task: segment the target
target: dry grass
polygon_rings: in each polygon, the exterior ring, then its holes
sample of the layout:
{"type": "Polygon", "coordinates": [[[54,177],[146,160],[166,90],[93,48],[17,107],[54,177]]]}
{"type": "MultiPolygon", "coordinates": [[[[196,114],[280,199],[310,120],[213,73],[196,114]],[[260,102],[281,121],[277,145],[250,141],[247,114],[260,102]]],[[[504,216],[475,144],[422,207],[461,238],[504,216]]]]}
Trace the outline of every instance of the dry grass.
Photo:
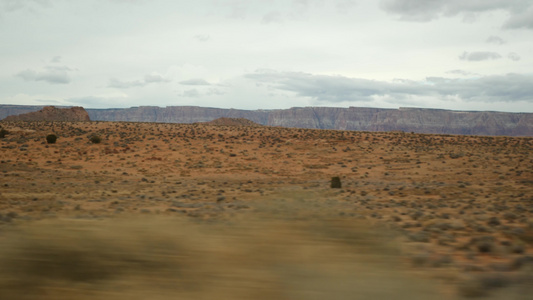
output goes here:
{"type": "Polygon", "coordinates": [[[348,222],[329,218],[314,222],[311,213],[297,218],[275,215],[259,208],[259,212],[236,218],[230,221],[200,222],[184,218],[136,217],[95,220],[60,219],[27,223],[3,235],[1,241],[3,246],[0,252],[0,293],[2,299],[266,299],[426,299],[436,290],[403,273],[401,266],[395,264],[397,251],[389,236],[354,221],[348,222]]]}

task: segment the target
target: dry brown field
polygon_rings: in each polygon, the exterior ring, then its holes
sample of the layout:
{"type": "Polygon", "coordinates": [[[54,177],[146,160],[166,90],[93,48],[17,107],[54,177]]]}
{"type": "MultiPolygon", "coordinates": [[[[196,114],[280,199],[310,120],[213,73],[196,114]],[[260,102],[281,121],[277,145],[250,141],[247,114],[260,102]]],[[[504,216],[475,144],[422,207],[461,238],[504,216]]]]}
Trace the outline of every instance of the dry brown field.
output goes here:
{"type": "Polygon", "coordinates": [[[533,138],[527,138],[313,130],[292,128],[112,122],[0,122],[9,133],[0,142],[0,299],[388,299],[531,299],[533,292],[533,138]],[[342,188],[331,188],[332,177],[340,177],[342,188]],[[46,135],[57,134],[57,143],[47,144],[46,135]],[[90,142],[90,136],[100,136],[101,143],[90,142]]]}

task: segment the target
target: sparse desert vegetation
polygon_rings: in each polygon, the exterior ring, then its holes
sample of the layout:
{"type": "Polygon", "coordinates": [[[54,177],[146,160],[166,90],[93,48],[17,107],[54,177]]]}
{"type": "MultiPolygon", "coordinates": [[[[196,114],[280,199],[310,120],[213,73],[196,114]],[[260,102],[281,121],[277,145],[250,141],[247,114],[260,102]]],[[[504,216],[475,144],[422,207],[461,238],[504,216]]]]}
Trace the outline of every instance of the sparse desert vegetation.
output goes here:
{"type": "Polygon", "coordinates": [[[57,140],[57,136],[54,134],[50,134],[46,136],[46,140],[48,144],[55,144],[57,140]]]}
{"type": "Polygon", "coordinates": [[[300,129],[296,128],[114,122],[3,122],[2,129],[10,133],[0,139],[0,241],[4,246],[0,252],[0,294],[13,299],[72,299],[121,299],[213,299],[354,299],[425,299],[451,299],[481,297],[492,299],[526,299],[533,291],[533,139],[525,137],[492,137],[300,129]],[[42,139],[52,131],[59,137],[54,144],[42,139]]]}
{"type": "Polygon", "coordinates": [[[3,128],[0,127],[0,138],[5,138],[6,136],[9,132],[3,128]]]}

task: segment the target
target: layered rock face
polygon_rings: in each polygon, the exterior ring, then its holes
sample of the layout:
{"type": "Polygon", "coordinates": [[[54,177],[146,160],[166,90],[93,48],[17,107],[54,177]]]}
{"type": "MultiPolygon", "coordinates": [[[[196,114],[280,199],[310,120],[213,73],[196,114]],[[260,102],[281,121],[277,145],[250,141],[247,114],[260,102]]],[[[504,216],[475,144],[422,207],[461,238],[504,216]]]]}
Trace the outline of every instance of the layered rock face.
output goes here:
{"type": "Polygon", "coordinates": [[[43,106],[18,105],[1,105],[0,103],[0,120],[4,119],[9,116],[13,116],[27,113],[31,112],[35,112],[43,108],[43,106]]]}
{"type": "Polygon", "coordinates": [[[222,126],[263,126],[259,124],[244,118],[228,118],[222,117],[209,122],[201,122],[201,124],[213,125],[222,126]]]}
{"type": "Polygon", "coordinates": [[[268,117],[268,112],[259,110],[252,111],[248,110],[229,109],[225,109],[190,106],[176,106],[166,107],[143,106],[121,109],[87,109],[92,120],[111,121],[155,122],[168,123],[184,123],[207,122],[211,121],[215,119],[224,117],[229,118],[244,118],[260,124],[266,125],[268,117]]]}
{"type": "Polygon", "coordinates": [[[395,130],[424,133],[440,133],[470,135],[496,135],[519,136],[533,136],[533,113],[527,113],[482,112],[472,112],[454,111],[430,109],[400,108],[399,110],[383,111],[378,112],[372,121],[371,131],[390,131],[395,130]]]}
{"type": "MultiPolygon", "coordinates": [[[[398,131],[422,133],[449,134],[484,135],[529,136],[533,136],[533,113],[514,113],[478,111],[455,111],[436,109],[404,108],[396,109],[362,108],[354,107],[344,108],[322,107],[302,107],[274,110],[246,110],[210,108],[189,106],[156,107],[150,106],[144,106],[120,109],[86,109],[91,120],[108,121],[154,122],[175,123],[184,123],[207,122],[220,118],[245,118],[261,125],[305,128],[350,130],[369,131],[398,131]]],[[[6,115],[6,112],[41,109],[43,107],[4,105],[0,105],[0,118],[6,115]]]]}
{"type": "Polygon", "coordinates": [[[90,121],[89,113],[82,107],[58,108],[51,106],[47,106],[36,112],[30,112],[17,115],[8,116],[3,120],[8,121],[90,121]]]}

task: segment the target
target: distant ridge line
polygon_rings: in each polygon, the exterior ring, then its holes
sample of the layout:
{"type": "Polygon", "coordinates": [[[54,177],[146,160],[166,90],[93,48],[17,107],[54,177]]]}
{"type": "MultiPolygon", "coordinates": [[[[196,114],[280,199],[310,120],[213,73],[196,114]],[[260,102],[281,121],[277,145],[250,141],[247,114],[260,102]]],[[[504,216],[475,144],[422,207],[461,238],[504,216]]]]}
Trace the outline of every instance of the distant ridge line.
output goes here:
{"type": "MultiPolygon", "coordinates": [[[[491,111],[459,111],[440,109],[433,109],[410,107],[402,107],[398,109],[383,108],[353,107],[344,108],[334,107],[295,107],[287,109],[257,110],[232,109],[192,106],[170,106],[164,107],[148,106],[125,108],[85,109],[93,121],[118,121],[141,122],[178,123],[188,123],[209,122],[219,118],[243,118],[262,125],[303,128],[329,129],[365,131],[397,131],[421,133],[469,135],[510,136],[533,136],[533,113],[515,113],[491,111]]],[[[0,120],[8,116],[41,110],[44,106],[0,105],[0,120]]]]}

